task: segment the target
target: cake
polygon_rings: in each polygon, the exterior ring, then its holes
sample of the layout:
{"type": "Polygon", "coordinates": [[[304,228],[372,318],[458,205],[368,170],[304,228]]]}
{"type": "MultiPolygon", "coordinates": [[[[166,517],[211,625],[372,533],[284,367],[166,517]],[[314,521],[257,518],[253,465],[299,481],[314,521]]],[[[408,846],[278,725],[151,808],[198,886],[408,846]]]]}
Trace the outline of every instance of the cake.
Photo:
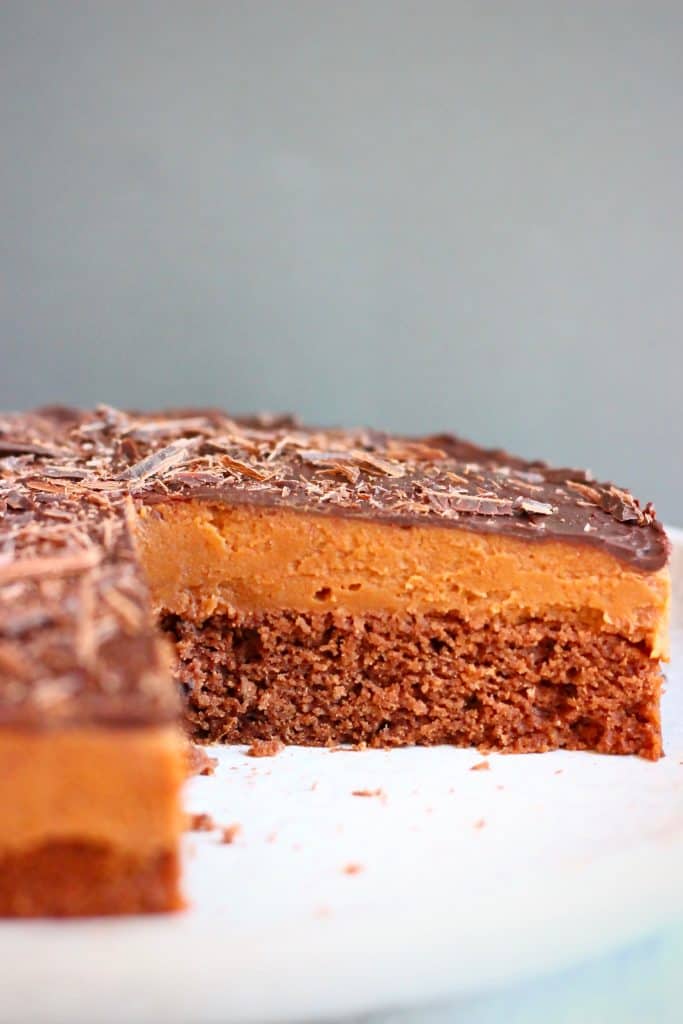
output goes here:
{"type": "Polygon", "coordinates": [[[186,764],[186,735],[201,742],[283,741],[290,744],[391,746],[446,743],[512,752],[569,748],[657,759],[662,753],[659,704],[669,605],[668,541],[652,507],[580,470],[552,468],[444,435],[409,438],[371,431],[305,428],[290,418],[232,418],[211,409],[135,415],[102,406],[89,413],[58,407],[0,417],[0,770],[8,784],[0,811],[0,914],[23,916],[159,911],[180,907],[178,846],[182,823],[179,795],[186,764]]]}

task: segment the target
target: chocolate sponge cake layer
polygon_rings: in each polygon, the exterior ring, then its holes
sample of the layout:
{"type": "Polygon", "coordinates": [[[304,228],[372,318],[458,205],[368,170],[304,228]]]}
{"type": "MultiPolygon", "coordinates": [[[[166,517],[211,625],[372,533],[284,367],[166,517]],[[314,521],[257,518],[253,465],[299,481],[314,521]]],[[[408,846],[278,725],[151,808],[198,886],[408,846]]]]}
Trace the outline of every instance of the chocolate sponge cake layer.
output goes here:
{"type": "Polygon", "coordinates": [[[0,916],[23,917],[64,917],[162,912],[181,908],[183,904],[178,892],[180,866],[178,853],[172,849],[146,854],[119,851],[106,844],[81,840],[56,840],[45,842],[30,850],[12,851],[0,855],[0,916]]]}
{"type": "Polygon", "coordinates": [[[279,612],[217,615],[198,626],[169,615],[163,626],[176,642],[179,660],[178,675],[186,694],[188,723],[193,737],[203,741],[240,742],[278,737],[288,743],[314,745],[361,744],[380,747],[446,743],[532,753],[557,748],[584,749],[657,758],[661,752],[659,712],[661,673],[642,645],[581,625],[533,619],[515,624],[492,622],[476,628],[454,615],[377,614],[357,615],[337,611],[316,613],[279,612]]]}

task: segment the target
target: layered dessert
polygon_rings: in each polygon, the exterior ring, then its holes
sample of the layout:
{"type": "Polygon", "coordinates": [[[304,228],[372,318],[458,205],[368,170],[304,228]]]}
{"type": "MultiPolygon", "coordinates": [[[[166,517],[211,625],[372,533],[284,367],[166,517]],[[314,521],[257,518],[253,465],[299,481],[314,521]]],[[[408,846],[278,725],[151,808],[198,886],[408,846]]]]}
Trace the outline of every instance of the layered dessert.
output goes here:
{"type": "Polygon", "coordinates": [[[413,439],[373,432],[305,428],[290,419],[232,419],[215,410],[133,415],[102,406],[89,414],[56,408],[0,419],[0,759],[13,794],[0,811],[0,913],[157,909],[177,905],[178,792],[183,756],[176,692],[185,731],[199,741],[240,742],[275,739],[300,744],[389,746],[446,743],[509,751],[543,751],[559,747],[660,757],[660,661],[667,657],[668,541],[652,507],[578,469],[556,469],[442,435],[413,439]],[[47,897],[50,881],[65,872],[76,880],[70,897],[47,897]],[[174,652],[172,665],[159,638],[174,652]]]}
{"type": "Polygon", "coordinates": [[[135,554],[130,524],[136,513],[124,489],[110,479],[114,465],[107,457],[107,471],[92,472],[103,424],[54,411],[42,415],[0,419],[0,779],[0,916],[66,916],[168,910],[180,907],[178,846],[182,824],[179,795],[186,767],[186,742],[178,726],[179,702],[171,676],[171,657],[152,616],[148,589],[135,554]],[[77,445],[71,433],[75,422],[80,423],[77,445]]]}

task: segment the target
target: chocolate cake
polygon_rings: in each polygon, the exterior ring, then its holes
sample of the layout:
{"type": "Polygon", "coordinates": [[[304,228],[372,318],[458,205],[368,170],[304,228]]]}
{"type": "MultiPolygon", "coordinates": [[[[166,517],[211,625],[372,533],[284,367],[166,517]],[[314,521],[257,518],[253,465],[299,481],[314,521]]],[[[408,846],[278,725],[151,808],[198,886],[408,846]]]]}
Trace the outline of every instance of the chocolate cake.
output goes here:
{"type": "Polygon", "coordinates": [[[395,745],[448,743],[509,751],[542,751],[560,747],[660,757],[660,660],[667,656],[668,541],[652,507],[580,470],[551,468],[443,435],[412,439],[372,431],[305,428],[289,418],[234,419],[212,410],[135,415],[102,406],[90,413],[55,407],[0,418],[0,770],[9,784],[0,811],[0,915],[112,913],[179,907],[177,846],[183,825],[178,796],[188,753],[179,721],[196,741],[395,745]]]}

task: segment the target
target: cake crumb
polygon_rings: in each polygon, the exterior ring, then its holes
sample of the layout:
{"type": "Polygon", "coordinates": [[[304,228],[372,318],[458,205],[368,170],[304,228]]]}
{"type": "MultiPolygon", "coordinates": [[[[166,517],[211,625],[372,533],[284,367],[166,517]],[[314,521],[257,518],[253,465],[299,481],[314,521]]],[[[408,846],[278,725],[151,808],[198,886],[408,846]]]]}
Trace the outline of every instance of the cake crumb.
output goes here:
{"type": "Polygon", "coordinates": [[[484,828],[486,825],[486,820],[482,818],[481,818],[474,823],[474,827],[476,830],[480,830],[484,828]]]}
{"type": "Polygon", "coordinates": [[[266,757],[275,756],[280,753],[285,749],[285,744],[279,739],[274,738],[267,740],[256,739],[247,750],[246,755],[252,757],[266,757]]]}
{"type": "Polygon", "coordinates": [[[270,832],[266,838],[266,842],[270,844],[274,843],[276,841],[277,837],[277,833],[275,832],[270,832]]]}
{"type": "Polygon", "coordinates": [[[479,762],[472,766],[471,765],[470,771],[486,771],[490,770],[490,764],[488,760],[484,760],[479,762]]]}
{"type": "Polygon", "coordinates": [[[360,863],[350,862],[345,865],[342,870],[344,874],[349,875],[357,875],[363,871],[363,867],[360,863]]]}
{"type": "Polygon", "coordinates": [[[316,781],[314,781],[311,785],[310,787],[310,791],[314,791],[317,790],[318,786],[318,782],[316,781]]]}
{"type": "Polygon", "coordinates": [[[242,831],[242,826],[238,823],[234,823],[232,824],[221,828],[221,843],[229,845],[233,843],[237,837],[242,831]]]}
{"type": "Polygon", "coordinates": [[[205,831],[211,831],[216,827],[213,817],[207,813],[202,812],[198,813],[191,813],[186,815],[186,831],[198,832],[205,831]]]}
{"type": "Polygon", "coordinates": [[[563,769],[559,769],[554,772],[555,775],[559,775],[563,773],[563,769]]]}
{"type": "Polygon", "coordinates": [[[218,764],[218,759],[214,757],[209,756],[203,748],[192,744],[188,747],[187,758],[187,772],[188,776],[193,776],[197,775],[208,776],[213,775],[218,764]]]}
{"type": "Polygon", "coordinates": [[[384,796],[384,791],[379,787],[375,789],[358,789],[352,791],[352,796],[359,797],[378,797],[380,798],[384,796]]]}

